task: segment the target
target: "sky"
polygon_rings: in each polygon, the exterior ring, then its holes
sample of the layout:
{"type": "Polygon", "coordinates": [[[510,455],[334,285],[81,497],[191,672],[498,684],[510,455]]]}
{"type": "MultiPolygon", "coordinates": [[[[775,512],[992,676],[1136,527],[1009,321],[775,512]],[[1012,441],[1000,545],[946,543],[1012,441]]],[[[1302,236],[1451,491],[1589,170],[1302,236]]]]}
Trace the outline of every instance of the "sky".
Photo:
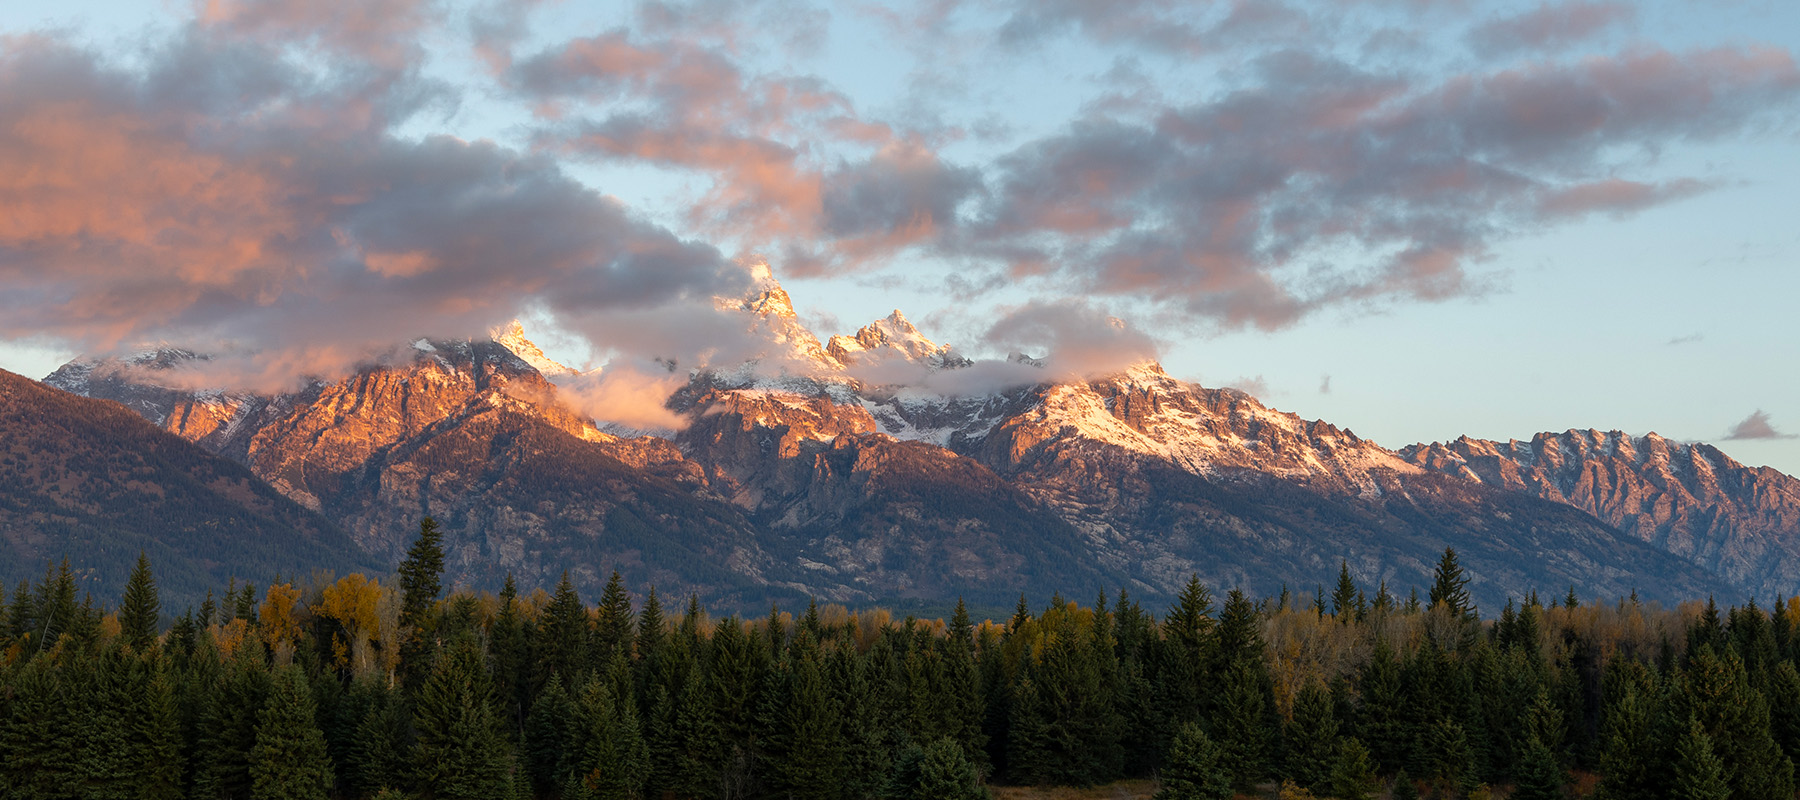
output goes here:
{"type": "Polygon", "coordinates": [[[1337,424],[1386,445],[1591,428],[1712,442],[1740,461],[1800,474],[1800,329],[1791,307],[1800,294],[1800,5],[1780,0],[1504,2],[1476,0],[1037,0],[584,2],[547,0],[160,0],[29,0],[0,5],[0,368],[40,377],[78,353],[122,353],[165,342],[212,354],[193,384],[270,391],[346,370],[413,338],[476,336],[518,317],[553,356],[600,371],[598,390],[639,402],[658,391],[651,358],[695,366],[741,362],[759,346],[712,299],[750,290],[749,263],[767,262],[822,339],[902,309],[927,335],[980,359],[1018,350],[1093,372],[1154,356],[1176,377],[1246,389],[1273,406],[1337,424]]]}

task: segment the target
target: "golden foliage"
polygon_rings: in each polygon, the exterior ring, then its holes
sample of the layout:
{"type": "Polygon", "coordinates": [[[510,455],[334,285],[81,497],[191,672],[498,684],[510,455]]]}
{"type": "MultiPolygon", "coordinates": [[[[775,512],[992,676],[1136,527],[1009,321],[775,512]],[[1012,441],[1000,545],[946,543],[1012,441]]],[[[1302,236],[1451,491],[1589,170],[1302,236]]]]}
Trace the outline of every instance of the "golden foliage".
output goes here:
{"type": "Polygon", "coordinates": [[[301,632],[301,626],[296,613],[296,603],[301,593],[289,583],[271,585],[259,610],[259,621],[261,636],[265,644],[273,651],[277,651],[297,640],[301,632]]]}

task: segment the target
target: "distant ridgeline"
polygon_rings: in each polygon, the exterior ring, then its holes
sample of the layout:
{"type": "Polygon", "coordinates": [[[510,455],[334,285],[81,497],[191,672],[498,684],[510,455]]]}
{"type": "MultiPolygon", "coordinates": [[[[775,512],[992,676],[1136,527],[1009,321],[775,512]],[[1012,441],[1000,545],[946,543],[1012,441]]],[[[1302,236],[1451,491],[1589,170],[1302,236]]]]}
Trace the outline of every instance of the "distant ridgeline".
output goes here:
{"type": "Polygon", "coordinates": [[[1058,597],[1036,612],[1023,600],[1005,623],[973,621],[960,602],[948,622],[812,604],[799,618],[772,608],[767,619],[710,618],[696,601],[666,609],[653,589],[634,601],[616,574],[594,608],[565,579],[554,592],[442,593],[442,533],[427,519],[390,582],[353,575],[311,586],[233,587],[164,630],[150,563],[142,557],[116,610],[79,603],[68,565],[12,593],[0,646],[0,779],[9,797],[282,798],[985,798],[990,784],[1085,785],[1155,775],[1166,798],[1228,798],[1237,790],[1301,797],[1477,797],[1508,786],[1514,800],[1559,799],[1572,781],[1610,798],[1793,798],[1800,737],[1800,602],[1727,609],[1692,602],[1672,610],[1636,600],[1510,604],[1493,620],[1478,615],[1454,550],[1445,551],[1425,598],[1358,586],[1345,568],[1332,592],[1255,600],[1234,589],[1220,606],[1197,579],[1159,616],[1120,594],[1089,607],[1058,597]]]}

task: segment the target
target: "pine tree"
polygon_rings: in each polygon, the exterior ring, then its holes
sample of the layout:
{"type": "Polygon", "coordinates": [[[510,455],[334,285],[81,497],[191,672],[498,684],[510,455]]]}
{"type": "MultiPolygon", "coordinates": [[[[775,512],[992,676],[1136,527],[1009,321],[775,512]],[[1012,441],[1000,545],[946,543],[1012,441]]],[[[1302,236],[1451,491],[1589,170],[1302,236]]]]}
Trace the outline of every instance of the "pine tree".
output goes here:
{"type": "Polygon", "coordinates": [[[492,679],[485,669],[479,646],[471,636],[465,635],[441,650],[425,683],[418,691],[413,717],[417,738],[413,754],[416,782],[430,798],[478,800],[503,796],[510,789],[511,753],[500,731],[492,689],[492,679]]]}
{"type": "Polygon", "coordinates": [[[1466,589],[1469,579],[1461,566],[1454,548],[1447,547],[1435,570],[1433,585],[1429,593],[1429,604],[1434,607],[1443,603],[1457,616],[1471,615],[1476,610],[1466,589]]]}
{"type": "Polygon", "coordinates": [[[1368,751],[1358,739],[1346,736],[1338,742],[1328,782],[1330,795],[1343,800],[1371,800],[1379,784],[1374,761],[1368,751]]]}
{"type": "Polygon", "coordinates": [[[1334,713],[1330,691],[1320,682],[1308,683],[1296,696],[1293,705],[1293,718],[1284,727],[1284,748],[1287,764],[1286,775],[1303,787],[1320,794],[1328,794],[1330,778],[1338,755],[1339,726],[1334,713]]]}
{"type": "Polygon", "coordinates": [[[1396,774],[1393,782],[1393,786],[1389,794],[1390,800],[1419,800],[1420,794],[1417,785],[1405,769],[1400,769],[1396,774]]]}
{"type": "Polygon", "coordinates": [[[501,606],[489,630],[495,692],[498,699],[502,722],[508,739],[516,744],[522,739],[525,720],[526,672],[529,658],[525,632],[525,622],[520,612],[515,581],[509,571],[500,596],[501,606]]]}
{"type": "Polygon", "coordinates": [[[351,691],[362,698],[360,715],[354,720],[339,771],[348,787],[358,796],[372,795],[400,784],[411,772],[407,744],[410,716],[400,695],[380,679],[372,676],[358,681],[351,691]]]}
{"type": "Polygon", "coordinates": [[[1521,761],[1517,768],[1517,786],[1511,797],[1515,800],[1561,800],[1564,796],[1563,787],[1566,782],[1566,774],[1552,749],[1535,732],[1529,736],[1523,749],[1521,761]]]}
{"type": "Polygon", "coordinates": [[[615,655],[630,656],[630,646],[633,640],[634,624],[630,598],[624,589],[621,575],[615,569],[602,594],[595,630],[594,668],[601,669],[611,663],[615,655]]]}
{"type": "Polygon", "coordinates": [[[595,677],[582,689],[575,738],[577,755],[574,761],[573,778],[567,785],[576,791],[572,794],[565,790],[565,800],[635,800],[642,797],[650,769],[649,756],[641,731],[636,705],[629,693],[618,693],[611,682],[595,677]]]}
{"type": "Polygon", "coordinates": [[[1690,718],[1686,731],[1678,739],[1675,754],[1673,783],[1669,796],[1673,800],[1727,800],[1733,796],[1726,779],[1724,762],[1713,752],[1712,742],[1696,719],[1690,718]]]}
{"type": "Polygon", "coordinates": [[[991,794],[981,783],[977,769],[961,746],[951,739],[942,738],[925,747],[914,745],[906,748],[896,759],[880,796],[889,800],[990,800],[991,794]]]}
{"type": "Polygon", "coordinates": [[[436,521],[431,516],[421,519],[419,535],[412,544],[397,571],[402,590],[400,621],[403,630],[400,657],[400,667],[403,688],[414,692],[426,678],[433,649],[428,639],[431,610],[440,595],[443,566],[442,534],[436,521]]]}
{"type": "Polygon", "coordinates": [[[1347,623],[1353,620],[1358,590],[1348,570],[1347,561],[1340,561],[1340,574],[1335,588],[1332,595],[1332,613],[1340,623],[1347,623]]]}
{"type": "Polygon", "coordinates": [[[1198,723],[1187,723],[1173,740],[1161,776],[1162,787],[1156,794],[1153,800],[1230,800],[1233,796],[1231,771],[1225,763],[1225,755],[1211,740],[1198,723]]]}
{"type": "Polygon", "coordinates": [[[208,692],[210,702],[206,702],[197,726],[199,730],[195,762],[195,792],[204,797],[249,797],[252,791],[251,749],[255,743],[259,712],[267,702],[270,689],[270,678],[261,653],[247,643],[238,647],[231,661],[222,666],[222,677],[215,692],[208,692]]]}
{"type": "Polygon", "coordinates": [[[573,750],[578,711],[559,678],[551,678],[534,702],[526,721],[524,765],[538,794],[547,795],[562,787],[573,774],[576,754],[573,750]]]}
{"type": "Polygon", "coordinates": [[[155,583],[147,556],[141,551],[131,574],[119,608],[118,617],[122,637],[136,649],[141,652],[149,648],[156,640],[160,617],[160,606],[155,583]]]}
{"type": "Polygon", "coordinates": [[[558,583],[551,602],[541,615],[538,626],[537,659],[540,672],[535,682],[539,686],[545,686],[552,677],[560,677],[566,684],[576,680],[586,666],[586,647],[589,637],[590,626],[586,610],[565,570],[558,583]]]}
{"type": "Polygon", "coordinates": [[[333,784],[333,772],[324,737],[317,725],[315,706],[305,676],[296,665],[276,670],[271,680],[267,700],[257,716],[255,743],[250,752],[250,771],[253,797],[274,800],[325,800],[333,784]]]}

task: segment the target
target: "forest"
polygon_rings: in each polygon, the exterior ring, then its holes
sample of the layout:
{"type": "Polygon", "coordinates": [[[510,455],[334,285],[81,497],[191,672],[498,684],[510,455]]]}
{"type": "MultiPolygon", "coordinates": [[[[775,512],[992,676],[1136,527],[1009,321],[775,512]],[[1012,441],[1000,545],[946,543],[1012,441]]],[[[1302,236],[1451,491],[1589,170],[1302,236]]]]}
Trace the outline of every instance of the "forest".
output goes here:
{"type": "Polygon", "coordinates": [[[1667,608],[1635,598],[1521,597],[1488,617],[1469,600],[1469,576],[1448,549],[1425,590],[1359,585],[1345,565],[1336,584],[1256,599],[1233,589],[1219,597],[1195,579],[1169,608],[1145,609],[1124,591],[1081,601],[1055,596],[1040,608],[1022,598],[1010,619],[974,622],[961,603],[948,621],[817,604],[755,618],[711,617],[695,598],[668,604],[648,586],[635,596],[616,575],[595,605],[579,597],[566,577],[554,590],[445,591],[440,530],[428,518],[393,576],[345,575],[230,585],[177,616],[160,607],[151,563],[142,556],[116,605],[81,597],[67,559],[12,590],[0,629],[0,798],[542,798],[978,799],[1003,786],[1090,786],[1132,777],[1154,779],[1158,798],[1602,798],[1606,800],[1792,800],[1800,741],[1800,601],[1720,609],[1706,599],[1667,608]]]}

